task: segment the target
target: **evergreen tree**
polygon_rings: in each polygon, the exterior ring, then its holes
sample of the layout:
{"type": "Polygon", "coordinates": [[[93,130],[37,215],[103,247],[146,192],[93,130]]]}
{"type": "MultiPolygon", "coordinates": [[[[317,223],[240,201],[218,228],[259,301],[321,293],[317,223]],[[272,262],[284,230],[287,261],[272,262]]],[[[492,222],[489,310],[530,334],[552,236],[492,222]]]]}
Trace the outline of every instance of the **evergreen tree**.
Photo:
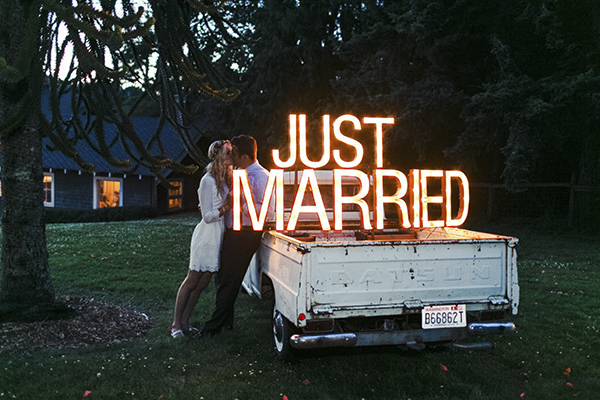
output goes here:
{"type": "MultiPolygon", "coordinates": [[[[259,159],[266,165],[270,165],[271,159],[270,149],[282,147],[282,158],[286,157],[289,124],[288,119],[289,114],[306,113],[310,124],[309,132],[317,143],[321,140],[321,114],[331,112],[330,104],[335,93],[331,93],[331,83],[335,78],[335,71],[340,67],[335,48],[341,27],[340,20],[349,6],[343,0],[319,1],[299,1],[285,0],[264,2],[247,16],[254,30],[248,46],[251,58],[239,71],[244,84],[244,90],[233,103],[233,107],[218,107],[219,119],[228,123],[222,129],[229,136],[245,132],[259,139],[259,159]]],[[[321,146],[314,146],[314,159],[320,158],[321,146]]],[[[344,33],[347,26],[343,25],[344,33]]]]}
{"type": "MultiPolygon", "coordinates": [[[[309,130],[319,144],[320,115],[351,113],[358,116],[375,114],[395,117],[395,125],[385,130],[385,160],[393,168],[460,168],[474,181],[501,182],[514,189],[521,183],[537,181],[567,182],[575,172],[580,183],[588,185],[600,183],[599,89],[600,9],[597,1],[566,2],[559,0],[481,2],[433,0],[383,1],[372,0],[282,1],[262,3],[249,17],[255,27],[254,40],[249,46],[252,61],[241,72],[249,86],[235,102],[236,107],[223,110],[229,134],[248,131],[261,139],[261,149],[286,148],[289,113],[306,113],[313,124],[309,130]]],[[[264,161],[270,162],[270,154],[263,154],[264,161]]]]}

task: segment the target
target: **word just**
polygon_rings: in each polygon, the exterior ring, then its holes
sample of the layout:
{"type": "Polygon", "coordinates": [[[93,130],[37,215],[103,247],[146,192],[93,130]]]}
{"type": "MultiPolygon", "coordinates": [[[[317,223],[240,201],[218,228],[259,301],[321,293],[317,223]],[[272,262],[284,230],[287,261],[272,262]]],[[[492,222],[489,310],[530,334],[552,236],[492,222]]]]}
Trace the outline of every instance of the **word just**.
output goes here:
{"type": "MultiPolygon", "coordinates": [[[[467,219],[469,201],[469,184],[465,174],[455,170],[410,170],[408,177],[400,171],[389,169],[381,169],[383,165],[383,124],[393,124],[394,118],[365,117],[362,123],[375,125],[376,168],[372,179],[364,172],[353,168],[359,165],[364,154],[361,143],[341,133],[341,125],[345,122],[351,122],[355,130],[361,130],[360,120],[352,115],[342,115],[333,122],[334,138],[356,149],[356,157],[350,161],[343,160],[338,149],[331,152],[336,163],[342,168],[333,170],[333,204],[334,230],[343,230],[343,206],[353,204],[359,206],[363,227],[367,230],[374,229],[370,219],[371,213],[366,198],[370,191],[372,181],[374,193],[374,221],[376,229],[384,229],[384,204],[397,205],[399,219],[404,228],[459,226],[467,219]],[[358,184],[357,193],[349,196],[343,195],[342,184],[346,177],[354,178],[358,184]],[[384,193],[384,178],[391,179],[396,183],[396,192],[390,195],[384,193]],[[437,204],[441,211],[440,219],[429,220],[429,204],[437,204]],[[453,181],[458,185],[458,209],[455,214],[452,209],[452,195],[453,181]],[[430,195],[427,190],[431,182],[442,190],[435,195],[430,195]]],[[[290,143],[289,160],[280,161],[279,150],[272,150],[274,164],[280,168],[271,170],[260,211],[257,212],[245,170],[234,170],[233,175],[233,230],[241,230],[242,193],[254,230],[262,230],[267,217],[269,204],[274,196],[276,230],[294,230],[301,213],[316,213],[323,230],[331,230],[315,171],[330,162],[330,116],[323,115],[323,155],[320,161],[312,161],[307,158],[306,116],[291,114],[290,119],[290,143]],[[300,161],[309,168],[303,170],[286,227],[284,219],[284,169],[296,164],[298,146],[300,151],[300,161]],[[313,196],[313,205],[303,205],[307,192],[313,196]]]]}

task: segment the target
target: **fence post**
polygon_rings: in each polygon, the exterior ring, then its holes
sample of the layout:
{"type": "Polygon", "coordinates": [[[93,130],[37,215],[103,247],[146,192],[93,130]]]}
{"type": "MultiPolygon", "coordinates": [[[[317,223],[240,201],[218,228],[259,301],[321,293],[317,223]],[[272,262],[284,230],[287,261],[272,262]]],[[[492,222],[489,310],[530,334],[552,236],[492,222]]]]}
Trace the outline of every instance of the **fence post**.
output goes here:
{"type": "Polygon", "coordinates": [[[569,206],[568,217],[568,228],[572,227],[575,203],[575,186],[576,180],[575,173],[572,174],[572,175],[570,187],[569,206]]]}
{"type": "Polygon", "coordinates": [[[488,189],[488,199],[486,214],[486,220],[489,222],[491,220],[493,211],[494,189],[493,184],[489,184],[488,189]]]}

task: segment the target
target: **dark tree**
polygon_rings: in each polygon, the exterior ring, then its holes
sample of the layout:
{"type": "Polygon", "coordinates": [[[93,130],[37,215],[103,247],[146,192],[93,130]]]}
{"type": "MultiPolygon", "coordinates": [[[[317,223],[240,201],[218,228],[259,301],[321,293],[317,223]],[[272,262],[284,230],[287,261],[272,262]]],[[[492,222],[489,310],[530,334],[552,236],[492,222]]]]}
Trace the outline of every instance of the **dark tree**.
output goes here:
{"type": "MultiPolygon", "coordinates": [[[[248,131],[261,138],[261,148],[286,147],[288,113],[306,113],[316,124],[310,131],[318,135],[321,114],[387,115],[395,117],[395,125],[385,132],[385,158],[391,168],[458,168],[465,171],[473,181],[503,183],[512,189],[525,182],[568,182],[574,173],[582,185],[600,184],[600,104],[598,100],[600,89],[600,7],[595,0],[568,2],[554,0],[485,2],[406,0],[400,1],[359,0],[283,1],[265,2],[248,17],[255,27],[253,42],[248,46],[253,58],[240,72],[248,85],[233,107],[222,110],[227,122],[226,132],[248,131]]],[[[270,154],[263,154],[264,162],[270,162],[270,154]]]]}
{"type": "Polygon", "coordinates": [[[246,17],[255,28],[247,48],[252,56],[249,62],[245,62],[239,71],[245,84],[244,89],[231,108],[217,106],[220,119],[229,122],[223,128],[228,135],[246,132],[259,138],[259,159],[268,166],[271,160],[270,149],[281,147],[284,152],[288,136],[288,114],[293,113],[306,113],[310,121],[315,123],[309,132],[320,137],[320,116],[331,111],[329,107],[333,95],[330,82],[335,79],[335,71],[340,68],[339,60],[335,53],[336,42],[341,39],[338,35],[354,22],[350,18],[346,24],[340,25],[341,16],[346,14],[347,2],[339,0],[325,1],[299,1],[285,0],[265,2],[246,17]]]}
{"type": "Polygon", "coordinates": [[[47,317],[52,310],[59,310],[50,276],[46,243],[42,189],[42,136],[51,137],[54,146],[75,160],[84,170],[91,171],[95,168],[80,157],[73,146],[80,140],[85,140],[111,163],[127,171],[140,164],[149,167],[162,179],[161,169],[168,168],[185,172],[195,172],[197,165],[182,165],[149,150],[153,143],[160,140],[160,131],[166,122],[172,124],[194,160],[200,164],[205,161],[177,116],[186,111],[183,105],[187,96],[200,92],[225,101],[234,99],[238,93],[213,66],[211,61],[219,48],[205,46],[208,41],[223,46],[239,40],[239,30],[230,22],[232,13],[225,13],[219,2],[192,0],[165,1],[153,0],[145,2],[149,10],[134,7],[137,1],[93,0],[22,0],[0,2],[0,143],[2,198],[2,277],[0,285],[0,318],[47,317]],[[144,90],[144,97],[153,97],[160,102],[160,123],[151,142],[141,142],[129,118],[137,105],[124,104],[119,94],[123,83],[135,84],[144,90]],[[119,140],[128,152],[129,160],[116,159],[111,153],[111,144],[104,137],[103,124],[108,121],[118,125],[119,140]],[[41,113],[40,100],[43,85],[47,85],[51,96],[52,116],[47,118],[41,113]],[[71,110],[60,110],[60,97],[70,95],[71,110]]]}

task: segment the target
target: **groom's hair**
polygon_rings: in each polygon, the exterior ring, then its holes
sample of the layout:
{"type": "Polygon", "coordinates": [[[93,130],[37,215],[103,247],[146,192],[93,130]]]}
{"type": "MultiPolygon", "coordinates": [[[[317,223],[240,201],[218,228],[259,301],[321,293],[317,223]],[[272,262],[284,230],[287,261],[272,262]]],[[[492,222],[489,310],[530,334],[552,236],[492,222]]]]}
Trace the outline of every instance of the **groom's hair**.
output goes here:
{"type": "Polygon", "coordinates": [[[234,137],[231,141],[232,146],[236,147],[240,156],[245,154],[249,156],[252,161],[256,161],[257,156],[257,147],[256,140],[251,136],[246,135],[242,134],[234,137]]]}

